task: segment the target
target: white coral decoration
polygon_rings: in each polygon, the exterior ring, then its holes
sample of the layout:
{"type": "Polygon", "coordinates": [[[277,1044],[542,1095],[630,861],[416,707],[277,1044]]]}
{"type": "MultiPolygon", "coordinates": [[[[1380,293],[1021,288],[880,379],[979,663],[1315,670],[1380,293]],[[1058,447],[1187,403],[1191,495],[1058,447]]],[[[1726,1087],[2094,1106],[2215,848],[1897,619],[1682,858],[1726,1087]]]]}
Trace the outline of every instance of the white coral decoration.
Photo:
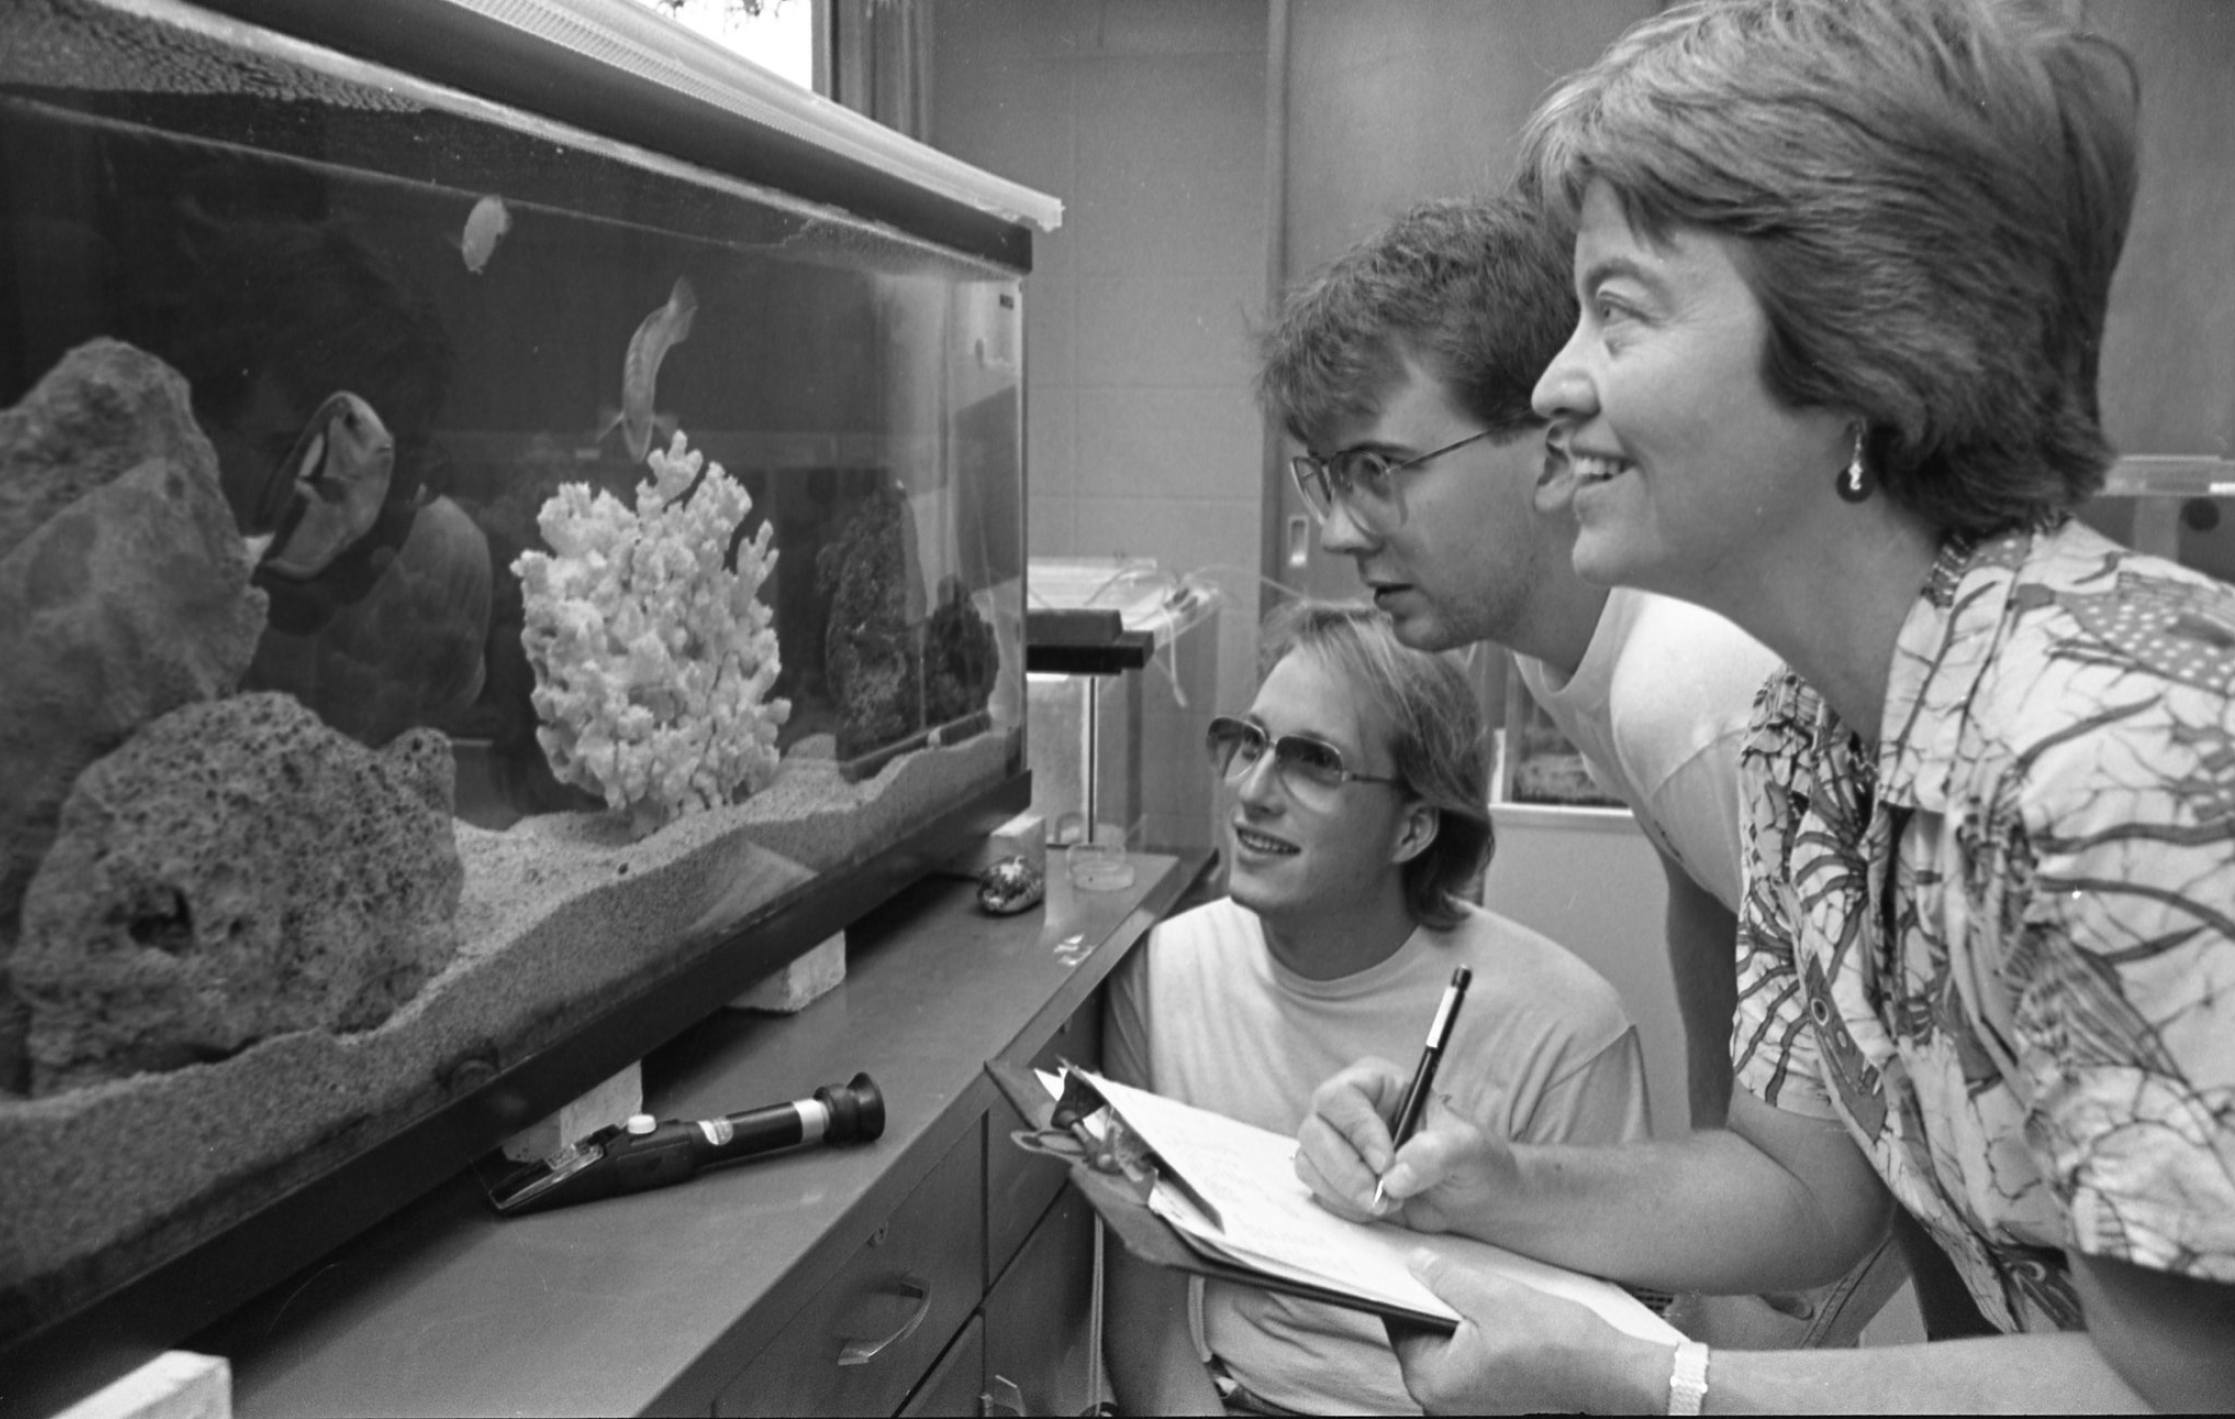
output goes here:
{"type": "Polygon", "coordinates": [[[772,609],[757,599],[758,587],[777,565],[768,522],[736,547],[734,572],[726,564],[733,536],[752,506],[744,486],[692,450],[679,430],[667,451],[649,456],[650,478],[638,485],[635,509],[582,483],[563,484],[542,508],[537,523],[552,553],[524,552],[512,563],[524,596],[523,644],[535,674],[539,741],[557,778],[600,794],[613,809],[628,811],[640,834],[686,813],[714,807],[764,788],[777,768],[776,735],[791,711],[788,700],[766,698],[780,671],[772,609]]]}

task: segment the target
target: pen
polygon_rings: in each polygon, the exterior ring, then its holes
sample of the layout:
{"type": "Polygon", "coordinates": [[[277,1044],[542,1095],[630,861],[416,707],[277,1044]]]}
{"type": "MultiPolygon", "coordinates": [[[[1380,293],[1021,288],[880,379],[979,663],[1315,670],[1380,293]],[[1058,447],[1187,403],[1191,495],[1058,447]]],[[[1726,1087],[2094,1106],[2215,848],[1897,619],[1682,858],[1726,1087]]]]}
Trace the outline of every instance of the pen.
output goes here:
{"type": "MultiPolygon", "coordinates": [[[[1454,1025],[1456,1016],[1471,980],[1471,971],[1464,966],[1455,970],[1431,1023],[1420,1060],[1399,1110],[1393,1133],[1393,1150],[1400,1149],[1416,1132],[1424,1115],[1435,1072],[1454,1025]]],[[[1373,1205],[1377,1211],[1383,1200],[1382,1185],[1377,1181],[1373,1205]]]]}

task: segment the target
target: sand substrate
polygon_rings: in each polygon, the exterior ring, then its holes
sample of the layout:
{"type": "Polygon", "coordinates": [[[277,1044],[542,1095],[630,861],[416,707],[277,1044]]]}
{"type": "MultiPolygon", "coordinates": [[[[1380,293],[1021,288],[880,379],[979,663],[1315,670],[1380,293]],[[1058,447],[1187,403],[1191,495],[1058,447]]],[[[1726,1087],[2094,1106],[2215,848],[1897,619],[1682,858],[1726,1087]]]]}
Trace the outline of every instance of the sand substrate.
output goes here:
{"type": "Polygon", "coordinates": [[[825,871],[865,859],[1008,772],[1011,736],[987,733],[960,745],[905,754],[868,781],[848,784],[828,758],[793,753],[770,786],[743,804],[691,816],[633,843],[621,814],[560,814],[527,819],[502,834],[456,824],[465,873],[457,959],[384,1024],[359,1035],[299,1033],[270,1038],[225,1061],[111,1082],[37,1100],[0,1099],[0,1343],[16,1337],[179,1255],[565,1036],[632,983],[648,981],[718,948],[722,934],[825,871]]]}

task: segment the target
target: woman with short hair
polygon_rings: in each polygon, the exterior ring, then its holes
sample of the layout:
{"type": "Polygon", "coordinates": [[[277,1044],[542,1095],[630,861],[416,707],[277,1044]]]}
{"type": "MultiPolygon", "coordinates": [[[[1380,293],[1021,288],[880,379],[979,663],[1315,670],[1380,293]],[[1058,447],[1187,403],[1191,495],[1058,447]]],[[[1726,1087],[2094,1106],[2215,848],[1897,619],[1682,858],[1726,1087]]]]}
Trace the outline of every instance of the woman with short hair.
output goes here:
{"type": "MultiPolygon", "coordinates": [[[[1421,1136],[1379,1180],[1405,1216],[1427,1201],[1474,1234],[1570,1265],[1657,1287],[1743,1290],[1826,1279],[1873,1242],[1896,1204],[1922,1222],[1998,1335],[1915,1348],[1772,1354],[1641,1346],[1554,1306],[1521,1306],[1450,1276],[1438,1288],[1480,1327],[1406,1352],[1414,1394],[1462,1408],[1492,1395],[1545,1406],[1871,1408],[2235,1407],[2235,590],[2112,543],[2071,519],[2109,466],[2094,390],[2106,306],[2134,195],[2137,77],[2123,54],[2044,7],[1985,0],[1717,0],[1648,19],[1549,97],[1530,125],[1523,165],[1532,187],[1574,231],[1578,328],[1540,380],[1535,401],[1569,451],[1579,572],[1696,601],[1733,619],[1788,662],[1763,693],[1741,761],[1748,851],[1730,1131],[1602,1154],[1511,1148],[1456,1127],[1421,1136]]],[[[1388,1079],[1367,1069],[1331,1080],[1304,1132],[1302,1171],[1334,1205],[1358,1207],[1389,1160],[1374,1110],[1388,1079]]]]}

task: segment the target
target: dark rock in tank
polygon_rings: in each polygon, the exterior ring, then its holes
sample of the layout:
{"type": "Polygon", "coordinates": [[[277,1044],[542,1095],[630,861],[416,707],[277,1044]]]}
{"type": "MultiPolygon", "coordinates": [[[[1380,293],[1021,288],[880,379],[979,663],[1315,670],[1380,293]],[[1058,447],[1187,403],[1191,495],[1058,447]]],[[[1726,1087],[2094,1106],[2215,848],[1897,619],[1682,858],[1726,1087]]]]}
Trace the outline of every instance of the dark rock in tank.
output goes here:
{"type": "Polygon", "coordinates": [[[944,725],[984,709],[999,677],[999,647],[993,628],[977,610],[960,580],[951,576],[943,581],[939,604],[928,620],[925,635],[925,714],[931,725],[944,725]]]}
{"type": "Polygon", "coordinates": [[[445,487],[452,465],[437,435],[438,414],[452,390],[452,340],[421,273],[352,218],[216,215],[189,207],[181,212],[184,288],[161,306],[179,367],[193,385],[196,415],[217,451],[221,479],[244,533],[275,534],[255,581],[270,597],[270,625],[243,688],[290,692],[338,729],[377,749],[411,726],[440,726],[472,705],[481,687],[494,575],[486,539],[445,487]]]}
{"type": "Polygon", "coordinates": [[[303,582],[258,574],[271,601],[270,624],[243,681],[244,689],[285,691],[312,708],[330,725],[369,747],[382,747],[409,727],[445,725],[473,705],[484,685],[484,647],[490,623],[493,579],[487,539],[464,510],[448,497],[435,497],[421,505],[393,504],[383,509],[372,533],[317,578],[303,582]]]}
{"type": "Polygon", "coordinates": [[[924,610],[914,526],[905,495],[894,485],[868,498],[849,520],[841,536],[818,553],[818,580],[830,606],[824,658],[831,693],[840,710],[837,756],[848,760],[896,743],[924,727],[921,636],[924,610]]]}
{"type": "Polygon", "coordinates": [[[431,730],[409,731],[377,755],[327,727],[289,696],[257,693],[181,709],[159,720],[82,774],[62,814],[60,832],[25,897],[14,983],[31,1010],[30,1045],[35,1095],[230,1056],[261,1039],[298,1030],[362,1031],[380,1024],[452,960],[463,873],[451,822],[452,763],[446,739],[431,730]]]}
{"type": "Polygon", "coordinates": [[[9,545],[0,558],[0,813],[0,1089],[21,1089],[22,1018],[5,982],[23,892],[53,837],[60,807],[82,768],[121,744],[140,725],[176,707],[230,693],[247,667],[264,626],[266,597],[250,585],[250,558],[221,493],[212,448],[193,425],[185,383],[160,361],[114,341],[95,341],[69,355],[14,409],[0,416],[0,516],[9,545]]]}

